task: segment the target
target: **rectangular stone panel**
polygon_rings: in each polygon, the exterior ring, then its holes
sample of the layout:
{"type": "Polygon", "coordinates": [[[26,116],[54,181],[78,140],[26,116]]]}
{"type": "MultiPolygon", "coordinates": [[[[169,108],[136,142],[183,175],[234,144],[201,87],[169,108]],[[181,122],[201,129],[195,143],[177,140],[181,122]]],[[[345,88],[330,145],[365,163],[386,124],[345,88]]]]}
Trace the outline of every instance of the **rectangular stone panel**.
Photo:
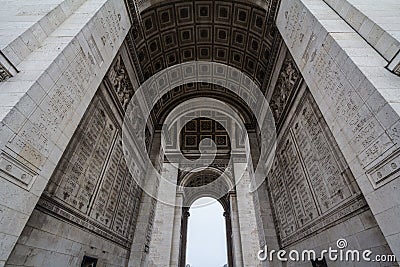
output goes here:
{"type": "Polygon", "coordinates": [[[99,89],[91,103],[58,166],[44,195],[41,199],[40,208],[48,210],[56,216],[67,219],[80,226],[88,229],[123,246],[129,246],[133,238],[133,232],[135,228],[142,192],[137,183],[141,177],[144,170],[138,165],[132,166],[132,174],[128,169],[122,148],[121,127],[116,118],[119,114],[116,104],[111,97],[112,92],[104,92],[107,90],[99,89]]]}
{"type": "Polygon", "coordinates": [[[103,103],[98,97],[89,113],[90,114],[83,127],[76,136],[79,136],[79,142],[72,148],[73,152],[69,159],[63,159],[68,161],[63,172],[60,185],[56,191],[55,196],[67,204],[84,213],[87,213],[90,199],[94,193],[101,176],[103,168],[117,132],[117,127],[105,110],[103,103]]]}
{"type": "Polygon", "coordinates": [[[17,160],[7,154],[3,152],[0,155],[0,176],[20,186],[25,189],[29,190],[32,184],[37,177],[37,173],[26,166],[17,160]]]}
{"type": "Polygon", "coordinates": [[[286,246],[307,236],[307,234],[323,228],[365,206],[365,200],[359,197],[359,190],[352,187],[353,177],[342,162],[342,156],[338,150],[337,145],[333,142],[332,135],[327,126],[309,91],[307,89],[299,103],[289,124],[284,130],[279,138],[275,160],[269,175],[268,185],[278,232],[282,246],[286,246]]]}

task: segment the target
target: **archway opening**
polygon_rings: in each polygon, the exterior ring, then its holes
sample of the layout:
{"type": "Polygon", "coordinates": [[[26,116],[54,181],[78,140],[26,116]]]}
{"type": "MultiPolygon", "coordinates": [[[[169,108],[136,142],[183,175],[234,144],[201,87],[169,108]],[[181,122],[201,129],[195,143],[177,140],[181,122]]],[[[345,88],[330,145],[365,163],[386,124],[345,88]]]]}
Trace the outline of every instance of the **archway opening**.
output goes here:
{"type": "Polygon", "coordinates": [[[195,201],[189,211],[190,213],[190,217],[188,221],[188,230],[186,254],[186,260],[187,266],[198,267],[214,266],[219,267],[225,266],[228,262],[226,231],[226,225],[224,217],[224,210],[221,204],[213,199],[208,197],[204,197],[195,201]],[[211,204],[203,206],[202,204],[211,203],[211,204]]]}

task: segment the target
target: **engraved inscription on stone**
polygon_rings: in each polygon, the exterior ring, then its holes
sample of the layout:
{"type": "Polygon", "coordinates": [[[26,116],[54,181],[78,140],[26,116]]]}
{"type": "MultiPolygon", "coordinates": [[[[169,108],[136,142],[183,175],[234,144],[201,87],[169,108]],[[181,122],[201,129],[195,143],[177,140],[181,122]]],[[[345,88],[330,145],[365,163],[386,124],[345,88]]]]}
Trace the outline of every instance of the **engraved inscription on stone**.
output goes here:
{"type": "Polygon", "coordinates": [[[155,213],[157,202],[157,200],[153,198],[151,200],[151,209],[150,211],[148,225],[146,231],[145,244],[145,252],[148,253],[149,251],[153,228],[155,213]]]}
{"type": "Polygon", "coordinates": [[[322,25],[318,23],[313,25],[311,21],[303,21],[312,26],[310,37],[305,38],[299,34],[298,27],[307,27],[300,19],[307,10],[299,1],[290,5],[284,13],[283,24],[278,23],[286,43],[294,48],[292,53],[297,54],[304,45],[306,51],[301,55],[302,59],[299,63],[304,71],[305,78],[310,85],[313,84],[313,89],[317,98],[324,98],[324,102],[328,104],[337,125],[336,129],[343,129],[344,137],[349,139],[355,155],[359,158],[361,165],[365,168],[370,165],[377,164],[381,159],[379,156],[390,150],[394,150],[394,143],[385,131],[384,127],[372,115],[373,113],[365,102],[364,97],[358,88],[362,88],[359,82],[363,75],[354,75],[354,71],[350,71],[355,67],[351,61],[343,68],[343,59],[333,47],[329,38],[325,38],[320,30],[322,25]],[[302,44],[303,41],[307,43],[302,44]]]}
{"type": "Polygon", "coordinates": [[[341,176],[341,172],[337,162],[321,125],[320,126],[319,118],[312,107],[308,98],[303,103],[300,113],[294,122],[294,126],[292,130],[298,144],[300,153],[309,176],[311,186],[316,193],[317,200],[322,213],[337,205],[342,201],[351,195],[350,190],[341,176]]]}
{"type": "Polygon", "coordinates": [[[79,142],[73,152],[63,175],[60,186],[56,192],[56,197],[62,200],[85,214],[88,210],[89,202],[95,191],[96,186],[99,181],[102,170],[117,130],[116,126],[105,110],[104,105],[102,101],[98,101],[92,115],[80,133],[79,142]]]}
{"type": "MultiPolygon", "coordinates": [[[[355,194],[349,186],[349,182],[354,177],[345,177],[345,167],[340,163],[330,133],[310,93],[306,90],[288,127],[282,135],[277,150],[277,154],[269,176],[268,183],[273,205],[279,235],[283,245],[301,238],[304,231],[321,220],[333,211],[337,213],[342,205],[354,199],[355,194]]],[[[353,205],[358,209],[360,205],[353,205]]]]}
{"type": "MultiPolygon", "coordinates": [[[[125,245],[132,240],[138,214],[142,191],[136,182],[141,176],[143,171],[137,166],[133,166],[133,174],[130,173],[125,161],[122,147],[120,127],[116,122],[101,94],[96,94],[74,137],[65,154],[62,162],[52,179],[57,185],[51,202],[55,201],[62,205],[72,207],[69,213],[61,209],[51,209],[62,216],[67,216],[71,220],[78,220],[77,215],[86,217],[85,227],[96,229],[95,232],[125,245]],[[115,238],[110,237],[110,233],[118,234],[115,238]],[[89,222],[97,222],[92,224],[89,222]]],[[[45,206],[48,200],[43,200],[45,206]]]]}
{"type": "Polygon", "coordinates": [[[51,89],[41,105],[41,107],[35,110],[23,126],[15,138],[11,139],[7,146],[14,151],[22,151],[18,154],[38,167],[43,162],[44,158],[50,154],[51,144],[51,139],[62,123],[72,115],[72,112],[84,95],[85,91],[91,80],[93,78],[91,74],[93,70],[91,69],[86,56],[82,49],[78,49],[78,53],[73,62],[51,89]]]}
{"type": "MultiPolygon", "coordinates": [[[[140,194],[140,189],[127,168],[122,149],[121,137],[118,137],[111,155],[98,193],[96,197],[91,211],[90,216],[108,227],[112,227],[114,231],[122,235],[127,236],[129,231],[129,227],[131,223],[132,215],[132,211],[137,208],[140,194]]],[[[135,176],[140,176],[141,174],[139,168],[133,167],[135,176]]]]}

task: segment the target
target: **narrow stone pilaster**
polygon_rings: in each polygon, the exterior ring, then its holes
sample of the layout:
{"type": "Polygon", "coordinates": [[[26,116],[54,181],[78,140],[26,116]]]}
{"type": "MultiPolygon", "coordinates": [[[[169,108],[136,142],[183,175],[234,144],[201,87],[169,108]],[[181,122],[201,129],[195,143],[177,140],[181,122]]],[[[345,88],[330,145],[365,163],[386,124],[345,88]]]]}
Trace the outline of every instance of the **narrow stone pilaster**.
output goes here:
{"type": "Polygon", "coordinates": [[[238,212],[237,201],[236,194],[230,194],[230,212],[231,216],[232,236],[232,241],[233,261],[233,265],[234,267],[238,267],[243,266],[243,259],[241,243],[240,228],[238,212]]]}
{"type": "Polygon", "coordinates": [[[259,245],[259,240],[256,216],[255,212],[255,208],[252,193],[249,192],[250,180],[250,175],[246,168],[248,163],[233,163],[234,169],[236,185],[237,199],[237,204],[239,219],[241,243],[242,250],[243,256],[243,266],[262,266],[261,262],[258,259],[257,254],[260,248],[259,245]],[[238,177],[240,173],[243,173],[242,177],[238,177]]]}
{"type": "Polygon", "coordinates": [[[174,206],[176,199],[176,185],[178,174],[178,170],[172,163],[164,163],[162,173],[162,178],[160,182],[158,194],[163,201],[158,201],[156,206],[155,217],[153,226],[152,241],[150,247],[148,266],[161,267],[165,266],[166,267],[170,266],[169,261],[172,251],[175,210],[175,206],[174,206]],[[168,201],[168,203],[164,203],[163,200],[168,201]]]}
{"type": "Polygon", "coordinates": [[[175,212],[173,230],[172,235],[173,233],[171,248],[170,266],[178,266],[179,264],[179,253],[180,247],[181,231],[182,217],[182,213],[183,197],[179,192],[176,196],[176,201],[175,212]]]}

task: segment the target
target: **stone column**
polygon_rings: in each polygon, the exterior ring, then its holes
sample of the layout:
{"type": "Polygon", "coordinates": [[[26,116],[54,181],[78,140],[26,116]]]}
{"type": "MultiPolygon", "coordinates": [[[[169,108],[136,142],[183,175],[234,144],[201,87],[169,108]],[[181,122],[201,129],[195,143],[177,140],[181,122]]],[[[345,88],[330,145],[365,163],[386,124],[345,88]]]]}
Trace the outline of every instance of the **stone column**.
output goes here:
{"type": "Polygon", "coordinates": [[[225,219],[226,237],[227,247],[227,252],[228,266],[233,266],[233,257],[232,238],[232,232],[231,217],[230,212],[226,211],[223,214],[223,215],[225,219]]]}
{"type": "Polygon", "coordinates": [[[240,229],[238,212],[236,194],[232,193],[230,195],[230,210],[231,218],[232,236],[232,240],[233,262],[233,266],[238,267],[243,266],[243,259],[241,242],[240,229]]]}
{"type": "MultiPolygon", "coordinates": [[[[273,218],[270,199],[266,184],[266,180],[254,194],[257,194],[258,199],[259,203],[260,217],[261,215],[260,222],[261,226],[263,230],[262,234],[263,234],[262,240],[261,247],[263,250],[267,244],[268,251],[274,250],[278,250],[280,249],[274,221],[273,218]]],[[[278,261],[265,261],[263,266],[267,266],[274,267],[282,266],[282,263],[278,261]]]]}
{"type": "Polygon", "coordinates": [[[157,175],[153,166],[158,169],[161,169],[160,155],[161,151],[161,135],[157,131],[154,135],[150,153],[150,164],[154,165],[147,168],[149,171],[144,178],[143,187],[144,185],[144,192],[143,192],[136,225],[130,253],[128,267],[139,267],[148,265],[148,261],[153,227],[155,216],[157,201],[153,196],[158,196],[159,181],[153,178],[157,175]]]}
{"type": "Polygon", "coordinates": [[[130,253],[128,267],[138,267],[147,266],[148,262],[148,256],[150,248],[151,237],[153,225],[154,215],[156,204],[156,200],[144,192],[142,198],[138,218],[136,225],[135,232],[130,253]]]}
{"type": "Polygon", "coordinates": [[[179,263],[178,267],[185,267],[186,261],[186,257],[187,237],[187,232],[188,220],[190,215],[189,210],[189,208],[185,207],[183,209],[182,207],[182,212],[183,216],[182,217],[182,221],[181,226],[182,224],[181,231],[180,246],[179,263]]]}
{"type": "Polygon", "coordinates": [[[172,240],[171,249],[170,266],[178,266],[179,264],[180,242],[181,244],[181,234],[182,214],[183,196],[181,193],[177,193],[176,196],[176,202],[174,220],[173,230],[172,235],[173,235],[172,240]]]}

